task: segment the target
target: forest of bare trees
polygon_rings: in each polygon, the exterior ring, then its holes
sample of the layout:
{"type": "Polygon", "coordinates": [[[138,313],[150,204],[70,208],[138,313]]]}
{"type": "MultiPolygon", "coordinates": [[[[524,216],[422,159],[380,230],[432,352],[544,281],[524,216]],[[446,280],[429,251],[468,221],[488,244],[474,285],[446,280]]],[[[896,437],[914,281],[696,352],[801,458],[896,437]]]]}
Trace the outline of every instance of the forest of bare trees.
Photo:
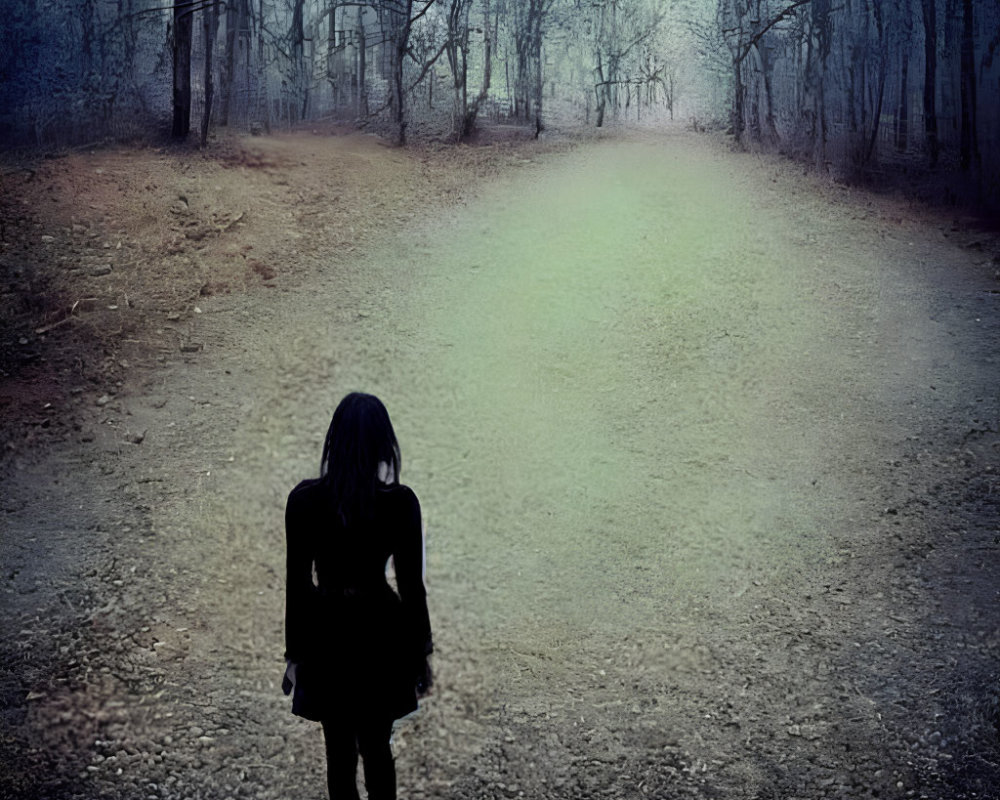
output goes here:
{"type": "MultiPolygon", "coordinates": [[[[719,0],[715,36],[724,44],[729,57],[732,131],[738,139],[787,148],[823,164],[830,162],[862,169],[874,161],[912,157],[932,168],[944,161],[972,174],[985,169],[995,183],[998,176],[997,145],[1000,141],[1000,64],[994,63],[1000,47],[1000,3],[965,0],[890,0],[883,2],[808,0],[775,3],[764,0],[719,0]]],[[[706,39],[706,50],[718,52],[722,49],[706,39]]]]}
{"type": "Polygon", "coordinates": [[[682,120],[699,126],[724,125],[743,146],[779,150],[842,172],[864,173],[892,163],[963,173],[988,194],[1000,181],[1000,3],[995,0],[629,0],[16,0],[0,33],[0,138],[9,145],[47,146],[166,135],[205,143],[213,130],[267,131],[318,120],[338,120],[381,131],[403,145],[411,134],[457,141],[471,137],[482,120],[523,125],[537,136],[545,129],[682,120]]]}

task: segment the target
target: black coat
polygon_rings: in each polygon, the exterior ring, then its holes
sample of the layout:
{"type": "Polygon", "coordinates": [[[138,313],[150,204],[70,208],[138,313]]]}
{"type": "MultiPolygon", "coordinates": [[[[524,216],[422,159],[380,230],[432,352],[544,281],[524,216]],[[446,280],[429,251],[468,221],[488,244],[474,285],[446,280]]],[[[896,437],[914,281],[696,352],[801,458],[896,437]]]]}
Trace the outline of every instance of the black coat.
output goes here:
{"type": "Polygon", "coordinates": [[[412,490],[399,484],[377,492],[370,519],[345,527],[333,507],[328,487],[320,480],[306,480],[290,493],[286,508],[287,564],[286,603],[286,658],[299,665],[293,712],[312,719],[324,719],[347,715],[397,719],[417,709],[416,684],[432,646],[423,575],[424,551],[419,502],[412,490]],[[385,579],[388,558],[393,557],[398,595],[385,579]]]}

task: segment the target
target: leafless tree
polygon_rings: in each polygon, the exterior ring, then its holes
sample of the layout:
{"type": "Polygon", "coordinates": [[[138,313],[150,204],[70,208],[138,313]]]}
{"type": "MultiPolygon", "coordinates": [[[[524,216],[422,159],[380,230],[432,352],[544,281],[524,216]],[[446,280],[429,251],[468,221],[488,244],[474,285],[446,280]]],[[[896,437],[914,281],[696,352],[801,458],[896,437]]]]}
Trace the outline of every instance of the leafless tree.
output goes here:
{"type": "Polygon", "coordinates": [[[658,102],[672,116],[682,106],[709,119],[725,119],[740,145],[784,150],[828,168],[862,172],[903,162],[941,169],[961,165],[971,184],[1000,199],[1000,162],[1000,123],[995,88],[1000,77],[1000,3],[969,0],[46,0],[46,15],[24,0],[7,10],[0,48],[0,137],[16,142],[68,142],[167,129],[178,139],[188,138],[193,114],[200,114],[200,140],[207,141],[212,125],[267,130],[273,118],[293,123],[347,110],[374,125],[390,125],[397,143],[406,143],[418,96],[433,101],[440,63],[449,65],[451,102],[420,110],[420,120],[436,115],[457,141],[469,136],[487,108],[498,118],[505,112],[540,133],[549,118],[605,123],[611,114],[627,124],[658,102]],[[504,80],[494,80],[494,67],[502,66],[504,80]]]}
{"type": "Polygon", "coordinates": [[[924,60],[925,66],[923,92],[923,107],[925,139],[931,166],[936,166],[938,159],[938,141],[936,95],[937,87],[937,64],[938,60],[937,41],[937,6],[935,0],[921,0],[921,6],[924,35],[924,60]]]}
{"type": "Polygon", "coordinates": [[[457,140],[467,139],[473,132],[479,112],[484,102],[488,99],[492,73],[493,34],[497,23],[491,18],[492,8],[490,0],[481,0],[482,27],[473,29],[469,21],[475,0],[449,0],[447,23],[447,39],[445,48],[453,79],[454,103],[454,129],[457,140]],[[473,33],[482,34],[483,48],[482,84],[478,93],[470,100],[468,88],[469,74],[470,38],[473,33]]]}
{"type": "Polygon", "coordinates": [[[533,123],[535,136],[539,136],[544,127],[542,116],[543,104],[544,68],[543,51],[546,28],[556,0],[519,0],[508,7],[511,13],[511,23],[517,56],[514,102],[515,116],[519,116],[533,123]]]}
{"type": "Polygon", "coordinates": [[[585,27],[593,52],[594,93],[596,112],[596,127],[602,127],[609,105],[616,116],[621,104],[619,94],[623,87],[628,95],[633,85],[637,90],[644,85],[657,84],[663,77],[642,49],[656,35],[664,14],[645,0],[597,0],[588,4],[587,10],[580,6],[581,13],[587,14],[585,27]]]}
{"type": "Polygon", "coordinates": [[[975,41],[974,8],[973,0],[962,0],[962,11],[961,68],[961,121],[960,160],[963,171],[968,172],[979,159],[977,127],[977,87],[975,63],[975,41]]]}
{"type": "Polygon", "coordinates": [[[191,57],[194,4],[188,0],[174,0],[173,11],[172,45],[173,57],[173,114],[172,137],[179,140],[186,139],[190,130],[191,98],[191,57]]]}
{"type": "Polygon", "coordinates": [[[214,58],[215,40],[219,25],[220,11],[220,4],[217,0],[202,9],[203,27],[205,47],[203,80],[204,86],[204,103],[200,137],[201,146],[205,147],[207,143],[214,99],[215,84],[214,79],[214,58]]]}

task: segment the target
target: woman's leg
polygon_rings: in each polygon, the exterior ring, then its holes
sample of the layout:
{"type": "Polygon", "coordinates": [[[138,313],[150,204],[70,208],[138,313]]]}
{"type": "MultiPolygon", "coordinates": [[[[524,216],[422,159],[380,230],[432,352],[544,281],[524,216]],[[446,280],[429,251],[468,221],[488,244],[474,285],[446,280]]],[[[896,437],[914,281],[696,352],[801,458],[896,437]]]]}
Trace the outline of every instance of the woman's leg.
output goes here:
{"type": "Polygon", "coordinates": [[[359,726],[357,740],[363,762],[365,782],[369,800],[396,800],[396,777],[390,742],[393,720],[388,721],[366,722],[359,726]]]}
{"type": "Polygon", "coordinates": [[[322,720],[327,760],[328,784],[330,800],[359,800],[356,778],[358,751],[358,741],[353,727],[345,719],[322,720]]]}

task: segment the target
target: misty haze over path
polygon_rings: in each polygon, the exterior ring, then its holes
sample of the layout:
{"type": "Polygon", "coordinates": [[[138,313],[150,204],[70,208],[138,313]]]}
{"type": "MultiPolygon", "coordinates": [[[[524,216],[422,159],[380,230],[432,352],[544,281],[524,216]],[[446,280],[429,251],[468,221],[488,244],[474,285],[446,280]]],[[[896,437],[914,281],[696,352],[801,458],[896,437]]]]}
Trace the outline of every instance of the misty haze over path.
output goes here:
{"type": "MultiPolygon", "coordinates": [[[[997,435],[995,282],[970,254],[915,212],[803,177],[792,167],[727,152],[680,133],[656,139],[593,143],[539,161],[481,188],[469,202],[433,219],[416,220],[362,258],[322,260],[302,285],[249,304],[230,296],[207,300],[197,326],[206,348],[193,365],[168,371],[161,386],[131,403],[136,427],[175,415],[169,442],[151,440],[139,466],[159,492],[149,511],[155,536],[139,542],[158,559],[149,585],[162,586],[188,638],[165,684],[131,699],[130,735],[166,752],[149,770],[164,797],[323,796],[320,727],[291,717],[280,691],[284,565],[283,503],[294,482],[316,474],[328,416],[344,393],[360,388],[384,398],[403,452],[403,478],[420,496],[427,528],[429,601],[435,636],[436,695],[395,733],[401,798],[806,797],[986,796],[997,775],[981,738],[998,651],[992,492],[997,435]]],[[[96,776],[114,797],[114,777],[96,776]]]]}

